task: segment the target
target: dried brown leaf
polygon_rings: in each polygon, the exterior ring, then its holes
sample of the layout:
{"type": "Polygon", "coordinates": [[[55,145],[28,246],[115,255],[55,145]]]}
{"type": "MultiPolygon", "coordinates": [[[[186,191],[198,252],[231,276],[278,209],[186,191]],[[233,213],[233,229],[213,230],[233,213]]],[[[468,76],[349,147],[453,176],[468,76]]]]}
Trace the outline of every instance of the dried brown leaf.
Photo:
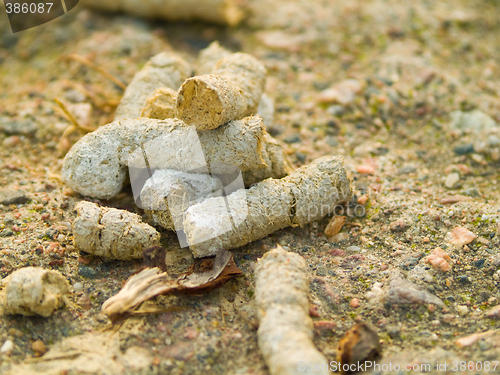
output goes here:
{"type": "Polygon", "coordinates": [[[340,232],[346,221],[346,216],[334,216],[330,221],[326,228],[324,232],[328,237],[331,237],[335,235],[340,232]]]}
{"type": "Polygon", "coordinates": [[[367,323],[363,322],[358,324],[357,324],[350,330],[346,334],[339,344],[338,353],[339,361],[343,364],[356,364],[367,361],[372,361],[380,357],[381,353],[381,348],[378,335],[374,327],[367,323]]]}
{"type": "MultiPolygon", "coordinates": [[[[167,273],[162,271],[157,267],[151,268],[147,268],[129,278],[120,292],[106,301],[102,306],[102,311],[109,316],[112,321],[116,321],[121,318],[124,314],[133,313],[133,309],[143,302],[161,294],[167,294],[177,292],[191,294],[198,294],[205,293],[213,289],[222,285],[229,280],[242,274],[241,270],[234,264],[232,252],[221,250],[214,259],[199,260],[185,273],[180,276],[175,280],[170,279],[167,273]]],[[[144,313],[158,311],[154,309],[144,309],[139,312],[144,313]]],[[[161,256],[156,259],[165,259],[161,256]]]]}

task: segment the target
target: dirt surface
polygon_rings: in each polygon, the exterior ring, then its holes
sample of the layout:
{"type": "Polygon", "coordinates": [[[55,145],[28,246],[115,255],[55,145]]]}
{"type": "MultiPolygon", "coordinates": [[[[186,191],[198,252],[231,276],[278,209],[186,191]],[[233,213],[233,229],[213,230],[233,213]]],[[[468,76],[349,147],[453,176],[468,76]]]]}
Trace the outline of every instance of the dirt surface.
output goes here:
{"type": "MultiPolygon", "coordinates": [[[[248,19],[236,29],[201,23],[153,21],[122,15],[108,15],[86,10],[81,5],[64,17],[13,35],[3,13],[0,18],[0,154],[0,275],[3,279],[19,268],[33,266],[59,270],[73,287],[72,304],[49,317],[0,316],[0,373],[38,373],[263,374],[269,373],[257,346],[256,322],[253,307],[255,261],[277,244],[304,257],[310,268],[310,306],[315,325],[314,343],[330,362],[336,360],[337,343],[357,321],[372,322],[381,337],[383,356],[379,363],[432,365],[431,373],[499,373],[500,343],[497,321],[485,314],[500,302],[499,245],[498,163],[489,156],[473,151],[474,128],[464,134],[450,126],[452,112],[478,109],[500,124],[500,8],[495,0],[458,1],[315,1],[247,0],[248,19]],[[296,168],[326,154],[342,155],[356,193],[343,230],[331,238],[324,235],[329,217],[301,228],[287,228],[232,252],[244,275],[203,296],[163,296],[149,303],[165,312],[132,317],[114,328],[100,310],[102,303],[120,290],[122,283],[141,267],[141,262],[110,261],[75,251],[71,231],[75,204],[84,198],[63,185],[60,176],[63,155],[81,134],[77,132],[61,137],[70,123],[52,99],[59,97],[85,126],[92,129],[110,122],[123,90],[104,76],[67,56],[80,54],[128,84],[152,54],[175,49],[190,61],[214,39],[234,51],[249,52],[262,61],[268,70],[267,93],[276,103],[275,123],[267,130],[285,143],[296,168]],[[453,245],[446,234],[457,227],[465,227],[478,237],[466,245],[453,245]],[[426,263],[426,257],[438,246],[449,256],[449,272],[426,263]],[[487,331],[493,331],[466,345],[456,339],[487,331]],[[417,286],[427,293],[410,294],[404,304],[401,294],[417,286]],[[103,364],[83,371],[86,361],[103,364]],[[436,371],[436,362],[447,363],[446,371],[436,371]]],[[[168,272],[175,278],[193,263],[189,250],[179,248],[175,234],[160,229],[167,252],[168,272]]],[[[146,215],[135,206],[130,188],[111,200],[93,202],[146,215]]],[[[381,369],[375,373],[399,373],[381,369]]]]}

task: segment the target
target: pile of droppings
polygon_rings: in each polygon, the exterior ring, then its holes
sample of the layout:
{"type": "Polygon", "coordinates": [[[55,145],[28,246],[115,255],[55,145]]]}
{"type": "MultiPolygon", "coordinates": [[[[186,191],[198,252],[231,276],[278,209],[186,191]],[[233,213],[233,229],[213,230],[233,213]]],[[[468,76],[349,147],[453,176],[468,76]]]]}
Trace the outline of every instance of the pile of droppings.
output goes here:
{"type": "MultiPolygon", "coordinates": [[[[486,134],[486,146],[475,143],[474,133],[495,129],[462,129],[454,112],[482,111],[497,124],[500,72],[497,46],[499,33],[498,6],[492,2],[447,1],[436,3],[405,3],[394,1],[357,1],[325,7],[321,2],[252,0],[253,16],[233,34],[216,26],[175,23],[159,24],[125,16],[113,17],[81,10],[39,28],[12,35],[5,17],[0,22],[1,86],[10,88],[0,99],[0,276],[4,278],[21,268],[31,266],[57,270],[71,283],[73,305],[55,311],[50,318],[2,316],[0,327],[0,372],[5,373],[16,363],[28,361],[46,350],[60,350],[60,343],[84,333],[102,342],[97,332],[109,323],[99,310],[103,302],[120,290],[122,282],[141,267],[141,261],[111,261],[75,251],[71,229],[76,213],[73,206],[83,198],[64,186],[60,179],[61,153],[71,145],[59,143],[69,123],[52,103],[55,96],[72,105],[89,104],[82,117],[88,116],[94,126],[110,122],[123,91],[94,71],[73,61],[65,62],[58,57],[72,53],[83,54],[127,83],[151,56],[173,47],[192,60],[200,49],[216,39],[229,48],[251,53],[264,63],[269,73],[266,89],[276,103],[275,123],[267,131],[287,144],[286,150],[297,168],[325,154],[342,155],[356,191],[349,208],[339,208],[339,215],[347,218],[337,234],[325,235],[328,218],[297,228],[287,228],[235,251],[235,261],[245,275],[206,295],[196,297],[174,296],[158,298],[155,303],[166,308],[162,314],[134,317],[121,326],[117,342],[107,342],[125,367],[126,356],[135,357],[143,348],[146,373],[192,374],[201,373],[268,373],[258,348],[253,306],[254,290],[253,270],[256,260],[277,244],[304,257],[310,270],[310,311],[315,329],[314,343],[328,360],[334,360],[338,341],[357,321],[369,321],[375,326],[382,340],[383,360],[394,363],[450,361],[494,361],[499,356],[500,336],[495,331],[479,337],[471,335],[498,329],[500,286],[498,166],[494,132],[486,134]],[[450,259],[443,258],[451,269],[435,268],[429,258],[438,246],[450,259]],[[410,304],[399,304],[389,297],[400,290],[416,292],[410,304]]],[[[164,233],[169,275],[176,276],[190,267],[192,255],[177,248],[175,236],[164,233]]],[[[138,213],[129,191],[101,204],[138,213]]],[[[71,144],[80,135],[76,133],[68,137],[71,144]]]]}

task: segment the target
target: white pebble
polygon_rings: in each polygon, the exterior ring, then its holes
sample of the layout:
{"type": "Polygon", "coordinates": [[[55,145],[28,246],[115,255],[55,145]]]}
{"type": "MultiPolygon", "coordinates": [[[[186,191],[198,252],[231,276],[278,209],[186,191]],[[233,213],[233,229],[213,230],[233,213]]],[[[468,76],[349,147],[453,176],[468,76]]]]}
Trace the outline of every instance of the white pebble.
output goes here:
{"type": "Polygon", "coordinates": [[[0,353],[9,353],[13,350],[14,346],[13,342],[10,340],[6,340],[0,349],[0,353]]]}
{"type": "Polygon", "coordinates": [[[463,305],[459,305],[458,307],[457,305],[457,310],[460,316],[464,316],[468,314],[468,310],[467,306],[463,305]]]}
{"type": "Polygon", "coordinates": [[[76,282],[78,283],[73,284],[73,287],[74,291],[78,293],[78,292],[82,292],[83,290],[83,284],[80,282],[76,282]]]}
{"type": "Polygon", "coordinates": [[[460,175],[457,173],[455,172],[448,175],[445,181],[445,186],[450,189],[454,187],[456,183],[458,183],[460,180],[460,175]]]}

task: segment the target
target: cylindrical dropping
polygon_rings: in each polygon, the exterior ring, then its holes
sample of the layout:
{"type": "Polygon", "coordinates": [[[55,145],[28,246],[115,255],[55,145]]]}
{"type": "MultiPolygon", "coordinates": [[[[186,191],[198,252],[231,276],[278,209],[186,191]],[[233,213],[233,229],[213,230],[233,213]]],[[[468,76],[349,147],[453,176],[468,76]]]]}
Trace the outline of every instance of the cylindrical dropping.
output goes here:
{"type": "Polygon", "coordinates": [[[248,115],[256,114],[262,93],[265,87],[266,73],[265,67],[257,59],[250,55],[242,53],[236,53],[228,56],[219,61],[212,73],[190,78],[182,84],[177,97],[177,112],[179,117],[189,125],[193,125],[200,130],[214,129],[232,120],[240,119],[248,115]]]}
{"type": "Polygon", "coordinates": [[[169,118],[176,118],[176,104],[177,92],[169,88],[157,88],[154,92],[146,101],[141,110],[140,117],[144,117],[163,120],[169,118]]]}
{"type": "Polygon", "coordinates": [[[206,48],[202,50],[199,54],[196,64],[195,74],[198,76],[212,73],[212,72],[217,64],[221,59],[231,55],[230,51],[220,45],[218,41],[214,41],[206,48]]]}
{"type": "Polygon", "coordinates": [[[213,177],[208,174],[192,173],[170,170],[157,170],[146,182],[140,194],[142,207],[152,216],[155,222],[166,228],[175,231],[183,230],[183,222],[186,209],[204,199],[216,196],[221,196],[223,187],[221,182],[217,177],[213,177]]]}
{"type": "Polygon", "coordinates": [[[133,119],[141,117],[142,109],[149,97],[159,88],[168,88],[173,90],[177,90],[184,80],[191,75],[191,67],[185,60],[175,53],[164,52],[152,57],[146,64],[143,69],[136,73],[132,81],[128,86],[116,110],[115,116],[115,120],[128,119],[133,119]]]}
{"type": "Polygon", "coordinates": [[[119,193],[127,176],[127,167],[162,169],[171,169],[185,171],[190,171],[209,166],[231,163],[243,172],[267,167],[262,155],[263,149],[264,125],[261,118],[257,116],[231,122],[217,129],[198,133],[194,127],[189,127],[178,119],[157,120],[144,118],[116,121],[82,137],[70,150],[64,160],[62,172],[63,181],[74,190],[84,195],[107,200],[119,193]]]}
{"type": "Polygon", "coordinates": [[[253,184],[268,178],[280,179],[292,173],[294,168],[288,156],[285,152],[283,143],[277,140],[267,133],[264,135],[264,143],[263,158],[268,167],[252,170],[250,170],[243,173],[245,184],[248,187],[253,184]]]}
{"type": "Polygon", "coordinates": [[[85,6],[106,11],[117,12],[122,11],[137,16],[141,16],[151,18],[159,18],[173,21],[182,20],[199,20],[228,25],[233,26],[237,25],[244,17],[244,11],[239,5],[237,0],[165,0],[161,1],[155,0],[81,0],[85,6]]]}
{"type": "Polygon", "coordinates": [[[184,230],[191,250],[196,258],[214,255],[221,249],[230,249],[242,246],[250,242],[264,237],[277,230],[294,225],[303,225],[319,219],[333,212],[336,205],[349,199],[351,195],[350,183],[345,171],[341,157],[326,156],[318,159],[309,165],[298,169],[290,175],[281,179],[268,179],[256,184],[247,190],[239,190],[226,197],[211,198],[192,206],[187,210],[184,225],[184,230]],[[221,207],[219,215],[213,207],[221,207]],[[223,232],[220,228],[226,228],[223,232]]]}
{"type": "Polygon", "coordinates": [[[16,271],[7,277],[8,283],[6,287],[2,292],[1,300],[3,313],[7,315],[11,315],[18,314],[27,316],[38,315],[46,317],[50,316],[54,311],[69,302],[70,288],[69,284],[65,277],[58,271],[45,269],[37,267],[25,267],[16,271]]]}
{"type": "Polygon", "coordinates": [[[274,102],[267,94],[263,93],[259,104],[257,110],[258,115],[262,117],[266,126],[267,131],[272,128],[274,124],[274,102]]]}
{"type": "MultiPolygon", "coordinates": [[[[231,55],[230,51],[220,45],[218,41],[214,41],[206,48],[201,51],[198,57],[196,64],[195,75],[198,76],[206,74],[211,74],[215,68],[217,64],[221,59],[231,55]]],[[[272,99],[263,92],[257,109],[257,112],[263,119],[267,129],[273,125],[274,119],[274,104],[272,99]]]]}
{"type": "Polygon", "coordinates": [[[128,260],[135,259],[142,259],[143,255],[143,249],[155,245],[159,245],[160,235],[154,228],[147,224],[142,222],[141,218],[137,215],[128,211],[104,207],[100,207],[91,202],[81,201],[75,207],[78,215],[73,224],[73,230],[75,247],[79,250],[112,259],[128,260]]]}
{"type": "Polygon", "coordinates": [[[256,309],[260,321],[258,332],[258,344],[268,366],[271,375],[329,374],[328,360],[316,349],[312,341],[313,335],[313,324],[309,315],[307,265],[303,257],[291,252],[287,252],[279,246],[264,255],[257,263],[256,270],[256,284],[255,293],[256,309]],[[301,368],[299,361],[309,366],[301,368]]]}

